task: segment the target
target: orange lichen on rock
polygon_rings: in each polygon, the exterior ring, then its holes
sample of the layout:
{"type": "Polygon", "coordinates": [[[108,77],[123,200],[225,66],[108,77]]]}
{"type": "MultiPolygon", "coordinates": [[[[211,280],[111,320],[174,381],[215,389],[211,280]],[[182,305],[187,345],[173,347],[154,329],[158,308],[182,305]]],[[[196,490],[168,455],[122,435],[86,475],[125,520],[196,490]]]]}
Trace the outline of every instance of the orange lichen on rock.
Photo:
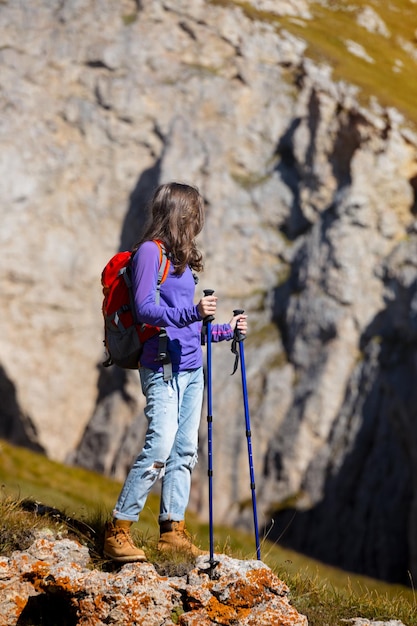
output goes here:
{"type": "Polygon", "coordinates": [[[250,609],[243,609],[238,606],[234,606],[232,603],[228,604],[220,603],[213,595],[205,609],[208,617],[213,623],[228,626],[231,624],[237,624],[241,623],[242,619],[246,618],[250,611],[250,609]]]}
{"type": "Polygon", "coordinates": [[[277,595],[271,589],[273,586],[272,571],[262,569],[248,573],[246,577],[238,580],[229,588],[229,601],[233,606],[238,607],[250,608],[255,606],[262,602],[266,602],[277,595]]]}

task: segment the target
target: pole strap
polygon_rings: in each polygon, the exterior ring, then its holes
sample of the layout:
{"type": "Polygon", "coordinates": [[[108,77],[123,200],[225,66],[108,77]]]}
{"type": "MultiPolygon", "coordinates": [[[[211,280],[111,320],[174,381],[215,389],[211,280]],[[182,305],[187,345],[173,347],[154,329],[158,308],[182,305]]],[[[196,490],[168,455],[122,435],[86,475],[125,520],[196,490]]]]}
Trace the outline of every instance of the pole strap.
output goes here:
{"type": "Polygon", "coordinates": [[[231,375],[234,375],[238,367],[239,361],[239,353],[237,347],[238,341],[236,337],[236,335],[234,335],[231,346],[231,352],[235,355],[235,359],[233,369],[231,375]]]}
{"type": "MultiPolygon", "coordinates": [[[[238,350],[237,345],[245,339],[245,335],[238,330],[237,325],[234,330],[233,340],[231,346],[231,351],[235,356],[234,367],[231,375],[234,375],[238,367],[239,361],[239,354],[238,350]]],[[[235,309],[233,312],[233,316],[239,315],[244,313],[244,309],[235,309]]]]}
{"type": "Polygon", "coordinates": [[[172,364],[170,356],[168,350],[168,336],[166,331],[163,327],[159,332],[158,347],[158,355],[156,361],[162,362],[163,370],[163,377],[164,381],[172,380],[172,364]]]}

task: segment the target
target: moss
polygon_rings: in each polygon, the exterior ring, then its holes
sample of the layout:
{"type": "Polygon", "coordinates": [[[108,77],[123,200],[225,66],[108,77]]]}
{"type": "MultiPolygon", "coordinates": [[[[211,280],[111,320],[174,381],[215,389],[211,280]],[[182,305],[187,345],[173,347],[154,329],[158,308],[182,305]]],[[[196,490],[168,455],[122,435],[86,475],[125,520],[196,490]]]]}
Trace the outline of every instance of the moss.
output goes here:
{"type": "Polygon", "coordinates": [[[277,340],[279,342],[280,336],[277,326],[271,322],[260,327],[254,330],[249,332],[244,342],[248,345],[252,345],[259,346],[265,343],[277,340]]]}
{"type": "Polygon", "coordinates": [[[135,12],[130,14],[124,15],[122,17],[123,24],[126,26],[128,26],[136,22],[138,16],[137,12],[135,12]]]}
{"type": "Polygon", "coordinates": [[[183,65],[189,69],[193,72],[197,74],[204,74],[208,76],[220,76],[221,67],[218,67],[207,65],[195,63],[189,63],[183,62],[183,65]]]}
{"type": "Polygon", "coordinates": [[[174,608],[171,614],[171,618],[173,623],[176,624],[178,624],[179,618],[184,612],[184,610],[182,606],[179,606],[174,608]]]}
{"type": "Polygon", "coordinates": [[[270,507],[268,514],[272,517],[278,513],[290,509],[295,509],[300,501],[305,497],[305,493],[301,491],[295,493],[290,495],[281,501],[273,503],[270,507]]]}
{"type": "Polygon", "coordinates": [[[278,18],[279,19],[275,13],[258,9],[250,2],[241,1],[237,0],[209,0],[209,4],[216,5],[214,6],[231,7],[240,8],[247,17],[252,20],[258,20],[272,22],[278,22],[278,18]]]}
{"type": "Polygon", "coordinates": [[[232,173],[231,177],[234,181],[238,185],[244,189],[247,190],[253,189],[255,187],[263,184],[270,178],[270,174],[258,173],[248,173],[244,174],[236,173],[232,173]]]}

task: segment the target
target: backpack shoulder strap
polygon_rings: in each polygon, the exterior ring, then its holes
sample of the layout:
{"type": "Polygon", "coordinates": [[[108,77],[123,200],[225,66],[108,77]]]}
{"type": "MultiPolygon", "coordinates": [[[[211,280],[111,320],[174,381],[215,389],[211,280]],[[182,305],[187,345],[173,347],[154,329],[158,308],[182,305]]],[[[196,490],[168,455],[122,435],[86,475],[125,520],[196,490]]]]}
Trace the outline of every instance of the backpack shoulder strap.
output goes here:
{"type": "MultiPolygon", "coordinates": [[[[161,328],[159,332],[158,355],[157,360],[162,362],[163,368],[163,376],[165,381],[172,379],[172,365],[170,356],[168,350],[168,336],[165,328],[161,328]]],[[[153,240],[159,248],[159,268],[155,300],[156,304],[160,305],[160,286],[167,278],[170,267],[170,259],[169,259],[164,245],[161,240],[153,240]]]]}
{"type": "Polygon", "coordinates": [[[160,304],[160,288],[161,284],[165,281],[168,275],[170,267],[170,261],[167,255],[165,247],[162,241],[158,240],[153,240],[159,248],[159,268],[157,284],[156,293],[156,304],[160,304]]]}

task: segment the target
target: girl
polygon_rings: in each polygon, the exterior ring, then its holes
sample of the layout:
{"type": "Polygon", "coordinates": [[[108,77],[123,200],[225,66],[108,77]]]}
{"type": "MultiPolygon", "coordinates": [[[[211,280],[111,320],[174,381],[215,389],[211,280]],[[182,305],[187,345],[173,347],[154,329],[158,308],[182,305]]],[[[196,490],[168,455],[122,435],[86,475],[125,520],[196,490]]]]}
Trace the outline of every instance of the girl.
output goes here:
{"type": "MultiPolygon", "coordinates": [[[[203,270],[202,256],[196,245],[195,239],[202,229],[204,221],[204,201],[196,188],[175,182],[158,186],[151,203],[152,220],[144,236],[134,249],[132,272],[138,318],[143,322],[166,329],[168,337],[168,350],[172,366],[172,377],[166,381],[163,364],[158,358],[158,335],[152,337],[145,342],[139,370],[142,390],[146,398],[145,413],[148,423],[143,449],[135,461],[127,477],[113,512],[113,520],[106,525],[104,555],[118,562],[146,561],[145,553],[134,545],[129,529],[132,523],[137,521],[152,487],[158,479],[162,479],[159,520],[160,530],[158,549],[162,551],[179,549],[189,551],[193,557],[204,553],[193,544],[185,528],[184,517],[190,494],[192,470],[197,460],[198,432],[202,408],[204,386],[201,341],[201,328],[204,318],[215,315],[217,300],[215,295],[205,295],[194,305],[195,279],[193,272],[203,270]],[[154,240],[161,241],[170,260],[169,274],[160,287],[160,302],[155,302],[160,259],[158,246],[154,240]]],[[[212,341],[231,340],[236,327],[245,335],[247,328],[246,315],[237,315],[226,325],[212,325],[212,341]]]]}

